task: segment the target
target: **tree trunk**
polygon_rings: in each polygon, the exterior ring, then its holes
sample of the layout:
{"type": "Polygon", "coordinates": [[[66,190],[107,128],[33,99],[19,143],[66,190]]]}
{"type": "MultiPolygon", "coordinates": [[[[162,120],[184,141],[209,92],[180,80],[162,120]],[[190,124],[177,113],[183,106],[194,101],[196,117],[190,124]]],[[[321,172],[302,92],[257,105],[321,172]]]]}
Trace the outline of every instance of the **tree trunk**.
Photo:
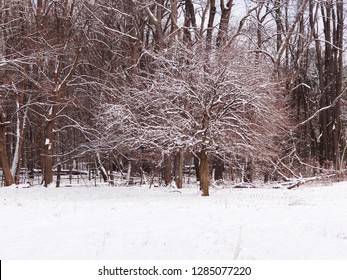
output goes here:
{"type": "Polygon", "coordinates": [[[144,9],[149,17],[149,21],[151,22],[154,27],[155,33],[154,31],[155,46],[158,50],[160,50],[164,47],[163,36],[164,36],[162,26],[163,13],[163,9],[164,1],[162,0],[156,0],[156,15],[153,14],[153,13],[148,6],[144,9]]]}
{"type": "Polygon", "coordinates": [[[216,9],[215,0],[209,0],[210,2],[210,7],[208,23],[207,29],[206,40],[207,50],[210,50],[212,46],[212,37],[214,21],[215,16],[216,12],[216,9]]]}
{"type": "MultiPolygon", "coordinates": [[[[22,99],[23,94],[17,94],[16,109],[17,109],[16,116],[16,126],[15,141],[16,141],[15,145],[14,152],[11,169],[11,173],[15,176],[15,182],[18,186],[20,177],[21,159],[21,150],[23,136],[21,133],[22,129],[21,128],[21,113],[20,108],[23,103],[24,102],[21,102],[23,98],[22,99]]],[[[23,120],[25,120],[24,117],[23,120]]]]}
{"type": "Polygon", "coordinates": [[[169,155],[165,154],[164,158],[163,175],[164,182],[165,186],[171,185],[173,177],[172,176],[172,160],[171,155],[169,155]]]}
{"type": "Polygon", "coordinates": [[[197,154],[193,154],[195,173],[196,171],[196,178],[197,182],[200,181],[200,172],[199,167],[200,169],[200,153],[195,153],[197,154]]]}
{"type": "MultiPolygon", "coordinates": [[[[335,70],[336,83],[335,88],[335,99],[339,96],[342,91],[344,78],[343,75],[344,69],[343,58],[344,48],[343,50],[344,32],[344,5],[343,1],[337,1],[336,6],[336,10],[337,18],[335,19],[336,23],[334,35],[335,55],[335,64],[334,62],[335,70]]],[[[335,169],[339,170],[341,168],[340,153],[341,123],[341,103],[339,99],[334,108],[334,121],[335,129],[333,129],[334,156],[335,169]]]]}
{"type": "Polygon", "coordinates": [[[43,179],[44,183],[44,187],[47,187],[52,183],[53,179],[53,154],[55,139],[55,132],[54,132],[56,113],[56,106],[52,105],[49,111],[46,123],[45,132],[44,154],[43,159],[44,173],[44,177],[43,179]]]}
{"type": "Polygon", "coordinates": [[[58,164],[57,169],[57,176],[56,187],[58,188],[60,187],[61,179],[61,164],[58,164]]]}
{"type": "Polygon", "coordinates": [[[129,160],[128,162],[128,166],[126,180],[126,186],[129,186],[131,182],[130,180],[132,168],[132,161],[129,160]]]}
{"type": "Polygon", "coordinates": [[[184,41],[187,43],[191,43],[192,40],[191,33],[189,29],[192,27],[196,30],[197,25],[196,24],[195,11],[194,6],[192,0],[185,0],[185,12],[184,27],[183,31],[184,35],[184,41]]]}
{"type": "Polygon", "coordinates": [[[224,3],[224,0],[222,0],[220,1],[221,11],[221,15],[218,33],[217,37],[216,42],[217,47],[222,46],[225,41],[227,35],[229,24],[230,19],[231,9],[233,5],[233,0],[227,0],[226,6],[224,3]]]}
{"type": "Polygon", "coordinates": [[[276,24],[276,46],[277,52],[280,50],[282,43],[283,25],[282,27],[282,13],[281,8],[282,10],[282,4],[280,0],[275,0],[274,3],[275,20],[276,24]]]}
{"type": "Polygon", "coordinates": [[[97,164],[100,171],[102,177],[105,183],[106,181],[107,183],[108,177],[107,172],[103,165],[102,164],[101,160],[100,155],[101,154],[97,153],[97,164]]]}
{"type": "Polygon", "coordinates": [[[5,178],[5,186],[9,186],[13,184],[14,184],[14,181],[11,171],[7,153],[6,142],[5,115],[2,107],[0,104],[0,158],[4,176],[5,178]]]}
{"type": "Polygon", "coordinates": [[[225,170],[224,163],[221,159],[216,157],[214,160],[214,170],[215,170],[214,174],[214,178],[216,181],[221,180],[223,180],[223,174],[225,170]]]}
{"type": "Polygon", "coordinates": [[[244,181],[248,183],[252,183],[253,181],[253,161],[251,158],[246,164],[246,168],[244,176],[244,181]]]}
{"type": "Polygon", "coordinates": [[[341,104],[339,98],[342,91],[343,77],[343,61],[342,57],[343,47],[343,27],[344,23],[343,14],[343,3],[339,1],[327,1],[319,2],[310,1],[310,27],[312,31],[312,35],[315,40],[317,67],[319,82],[319,88],[321,92],[321,96],[319,102],[319,108],[327,108],[319,113],[319,119],[320,132],[319,147],[319,157],[321,166],[328,167],[332,163],[336,169],[340,169],[340,149],[341,127],[341,104]],[[322,26],[324,33],[324,43],[321,44],[321,39],[318,35],[318,26],[322,26]],[[320,7],[321,17],[317,17],[323,22],[318,22],[316,13],[313,12],[320,7]]]}
{"type": "Polygon", "coordinates": [[[175,160],[175,180],[177,188],[182,188],[183,186],[183,176],[184,158],[184,154],[183,149],[181,149],[176,153],[175,160]]]}
{"type": "Polygon", "coordinates": [[[202,196],[209,196],[209,172],[208,159],[207,154],[205,149],[203,148],[200,153],[200,169],[199,167],[200,173],[200,188],[202,191],[202,196]]]}
{"type": "Polygon", "coordinates": [[[114,185],[114,163],[112,159],[112,157],[109,161],[109,171],[110,183],[113,187],[114,185]]]}
{"type": "Polygon", "coordinates": [[[264,174],[264,183],[265,183],[269,182],[270,178],[270,173],[267,169],[264,174]]]}
{"type": "Polygon", "coordinates": [[[171,0],[171,11],[170,15],[171,23],[171,33],[174,37],[178,37],[175,35],[178,29],[177,20],[178,22],[178,0],[171,0]]]}

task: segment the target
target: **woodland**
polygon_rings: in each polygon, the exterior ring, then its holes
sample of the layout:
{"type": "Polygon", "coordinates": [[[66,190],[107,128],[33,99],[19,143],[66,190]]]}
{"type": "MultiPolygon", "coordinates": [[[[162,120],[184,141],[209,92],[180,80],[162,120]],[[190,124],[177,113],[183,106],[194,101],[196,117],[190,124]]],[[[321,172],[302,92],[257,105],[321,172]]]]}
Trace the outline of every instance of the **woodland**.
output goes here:
{"type": "Polygon", "coordinates": [[[112,184],[114,174],[121,174],[125,184],[130,186],[130,178],[146,176],[150,178],[160,177],[163,185],[182,188],[184,172],[191,166],[203,195],[208,196],[211,182],[218,183],[226,179],[250,183],[259,180],[266,182],[333,174],[342,176],[346,170],[346,155],[347,143],[345,62],[344,53],[345,32],[344,20],[346,11],[343,0],[99,0],[1,0],[0,7],[0,163],[4,185],[20,184],[36,174],[40,174],[42,186],[59,186],[61,172],[93,171],[112,184]]]}

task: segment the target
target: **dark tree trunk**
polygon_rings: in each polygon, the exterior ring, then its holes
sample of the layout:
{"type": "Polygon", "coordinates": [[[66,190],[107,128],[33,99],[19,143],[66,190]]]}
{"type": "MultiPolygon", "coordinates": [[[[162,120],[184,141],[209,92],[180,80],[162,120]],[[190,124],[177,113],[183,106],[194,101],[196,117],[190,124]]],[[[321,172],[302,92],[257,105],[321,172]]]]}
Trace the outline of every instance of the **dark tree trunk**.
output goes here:
{"type": "Polygon", "coordinates": [[[270,176],[270,174],[268,170],[266,170],[264,174],[264,183],[265,183],[269,182],[270,176]]]}
{"type": "Polygon", "coordinates": [[[101,154],[97,153],[97,158],[96,156],[97,161],[97,165],[99,170],[104,182],[107,182],[108,178],[107,172],[103,165],[101,160],[100,155],[101,154]]]}
{"type": "MultiPolygon", "coordinates": [[[[73,169],[73,160],[70,160],[68,164],[69,170],[69,181],[70,185],[72,183],[73,169]]],[[[91,180],[91,174],[89,171],[89,180],[91,180]]]]}
{"type": "Polygon", "coordinates": [[[193,155],[194,157],[194,166],[196,174],[196,180],[199,181],[200,181],[200,169],[199,171],[200,167],[199,168],[200,164],[200,153],[197,153],[193,155]]]}
{"type": "Polygon", "coordinates": [[[184,36],[184,41],[188,43],[190,43],[192,40],[191,33],[189,29],[192,27],[195,29],[196,29],[196,22],[194,6],[192,0],[185,0],[185,10],[184,29],[183,28],[184,36]]]}
{"type": "Polygon", "coordinates": [[[328,167],[333,162],[334,168],[339,169],[340,165],[340,149],[341,127],[341,104],[339,99],[342,91],[343,75],[343,61],[342,57],[343,47],[343,2],[339,1],[333,1],[317,3],[310,1],[310,25],[315,42],[319,83],[321,93],[321,97],[319,103],[320,109],[327,108],[320,112],[319,119],[320,132],[319,147],[319,157],[321,166],[328,167]],[[321,40],[318,35],[318,22],[316,22],[314,11],[318,7],[314,5],[319,5],[324,33],[324,42],[321,46],[321,40]]]}
{"type": "Polygon", "coordinates": [[[61,164],[58,164],[57,169],[57,176],[56,187],[58,188],[60,187],[61,177],[61,164]]]}
{"type": "Polygon", "coordinates": [[[49,110],[51,111],[48,116],[45,131],[45,135],[44,152],[43,161],[44,171],[43,169],[44,175],[43,180],[45,188],[46,187],[47,187],[52,183],[53,179],[53,154],[55,139],[55,132],[54,132],[56,113],[56,106],[51,106],[53,107],[49,110]]]}
{"type": "Polygon", "coordinates": [[[207,154],[205,149],[202,149],[200,153],[200,188],[202,191],[202,196],[209,196],[209,172],[208,159],[207,154]]]}
{"type": "Polygon", "coordinates": [[[165,186],[167,186],[171,184],[173,179],[172,172],[173,167],[172,160],[172,159],[171,155],[169,155],[165,154],[164,158],[163,175],[164,182],[165,186]]]}
{"type": "Polygon", "coordinates": [[[114,163],[112,159],[110,159],[109,164],[109,171],[110,183],[113,187],[114,185],[114,173],[113,175],[114,169],[114,163]]]}
{"type": "Polygon", "coordinates": [[[244,177],[244,181],[248,183],[252,183],[253,181],[253,169],[254,171],[253,165],[253,161],[252,159],[250,160],[246,163],[246,168],[244,177]]]}
{"type": "Polygon", "coordinates": [[[162,0],[156,0],[156,15],[154,15],[153,11],[151,11],[149,7],[146,7],[145,10],[149,17],[149,21],[154,27],[155,33],[154,31],[155,46],[158,50],[162,49],[164,45],[163,38],[164,34],[163,33],[162,23],[163,15],[163,11],[164,1],[162,0]]]}
{"type": "Polygon", "coordinates": [[[279,51],[281,47],[282,43],[283,25],[282,27],[282,13],[281,8],[282,10],[282,4],[280,0],[275,0],[274,5],[275,16],[276,28],[276,47],[277,51],[279,51]]]}
{"type": "Polygon", "coordinates": [[[175,34],[177,32],[178,28],[177,22],[178,16],[178,0],[171,0],[171,12],[170,16],[171,20],[171,34],[175,34]]]}
{"type": "Polygon", "coordinates": [[[220,158],[215,158],[214,163],[214,168],[215,172],[214,174],[214,178],[216,181],[224,179],[223,178],[223,174],[225,170],[224,163],[220,158]]]}
{"type": "Polygon", "coordinates": [[[231,9],[233,5],[233,0],[227,0],[226,6],[224,3],[224,0],[222,0],[220,1],[221,11],[221,16],[218,33],[216,41],[216,44],[218,47],[223,45],[226,39],[227,34],[228,30],[231,12],[231,9]]]}
{"type": "Polygon", "coordinates": [[[182,188],[183,186],[183,177],[184,159],[184,153],[182,149],[181,149],[176,153],[175,158],[175,180],[177,188],[182,188]]]}
{"type": "MultiPolygon", "coordinates": [[[[336,45],[334,57],[336,62],[333,64],[335,67],[335,75],[336,79],[335,92],[335,99],[339,96],[342,91],[343,86],[342,86],[344,78],[343,77],[344,68],[343,61],[343,51],[344,21],[344,5],[343,1],[337,1],[336,6],[336,25],[334,29],[334,45],[336,45]]],[[[334,121],[335,129],[333,129],[334,156],[334,162],[336,170],[341,168],[340,155],[341,122],[341,103],[339,99],[336,103],[335,107],[333,107],[334,111],[333,117],[334,121]]]]}
{"type": "Polygon", "coordinates": [[[5,179],[5,185],[8,186],[14,184],[14,180],[12,175],[11,172],[7,153],[6,142],[5,116],[3,110],[2,106],[0,104],[0,155],[1,165],[5,179]]]}

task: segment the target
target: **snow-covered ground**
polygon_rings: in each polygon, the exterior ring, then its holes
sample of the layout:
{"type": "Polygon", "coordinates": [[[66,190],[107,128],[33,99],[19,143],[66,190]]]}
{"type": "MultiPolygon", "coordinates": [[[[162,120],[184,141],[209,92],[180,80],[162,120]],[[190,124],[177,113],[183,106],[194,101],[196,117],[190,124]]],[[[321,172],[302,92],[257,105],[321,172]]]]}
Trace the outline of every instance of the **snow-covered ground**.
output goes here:
{"type": "Polygon", "coordinates": [[[270,259],[274,260],[317,259],[347,259],[347,182],[326,186],[304,185],[296,189],[249,189],[213,188],[210,197],[201,197],[195,188],[185,188],[180,191],[170,188],[124,187],[85,187],[45,188],[41,187],[23,188],[0,188],[0,259],[244,259],[249,260],[270,259]]]}

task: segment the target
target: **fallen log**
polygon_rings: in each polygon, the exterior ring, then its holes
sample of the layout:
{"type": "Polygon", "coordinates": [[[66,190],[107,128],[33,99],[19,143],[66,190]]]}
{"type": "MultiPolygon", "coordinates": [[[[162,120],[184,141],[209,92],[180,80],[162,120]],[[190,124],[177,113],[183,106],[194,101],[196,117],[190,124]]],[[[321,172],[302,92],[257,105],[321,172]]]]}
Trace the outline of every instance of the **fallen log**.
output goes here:
{"type": "Polygon", "coordinates": [[[298,187],[304,184],[305,183],[304,179],[303,181],[299,181],[294,183],[291,185],[286,188],[288,189],[293,189],[298,187]]]}

